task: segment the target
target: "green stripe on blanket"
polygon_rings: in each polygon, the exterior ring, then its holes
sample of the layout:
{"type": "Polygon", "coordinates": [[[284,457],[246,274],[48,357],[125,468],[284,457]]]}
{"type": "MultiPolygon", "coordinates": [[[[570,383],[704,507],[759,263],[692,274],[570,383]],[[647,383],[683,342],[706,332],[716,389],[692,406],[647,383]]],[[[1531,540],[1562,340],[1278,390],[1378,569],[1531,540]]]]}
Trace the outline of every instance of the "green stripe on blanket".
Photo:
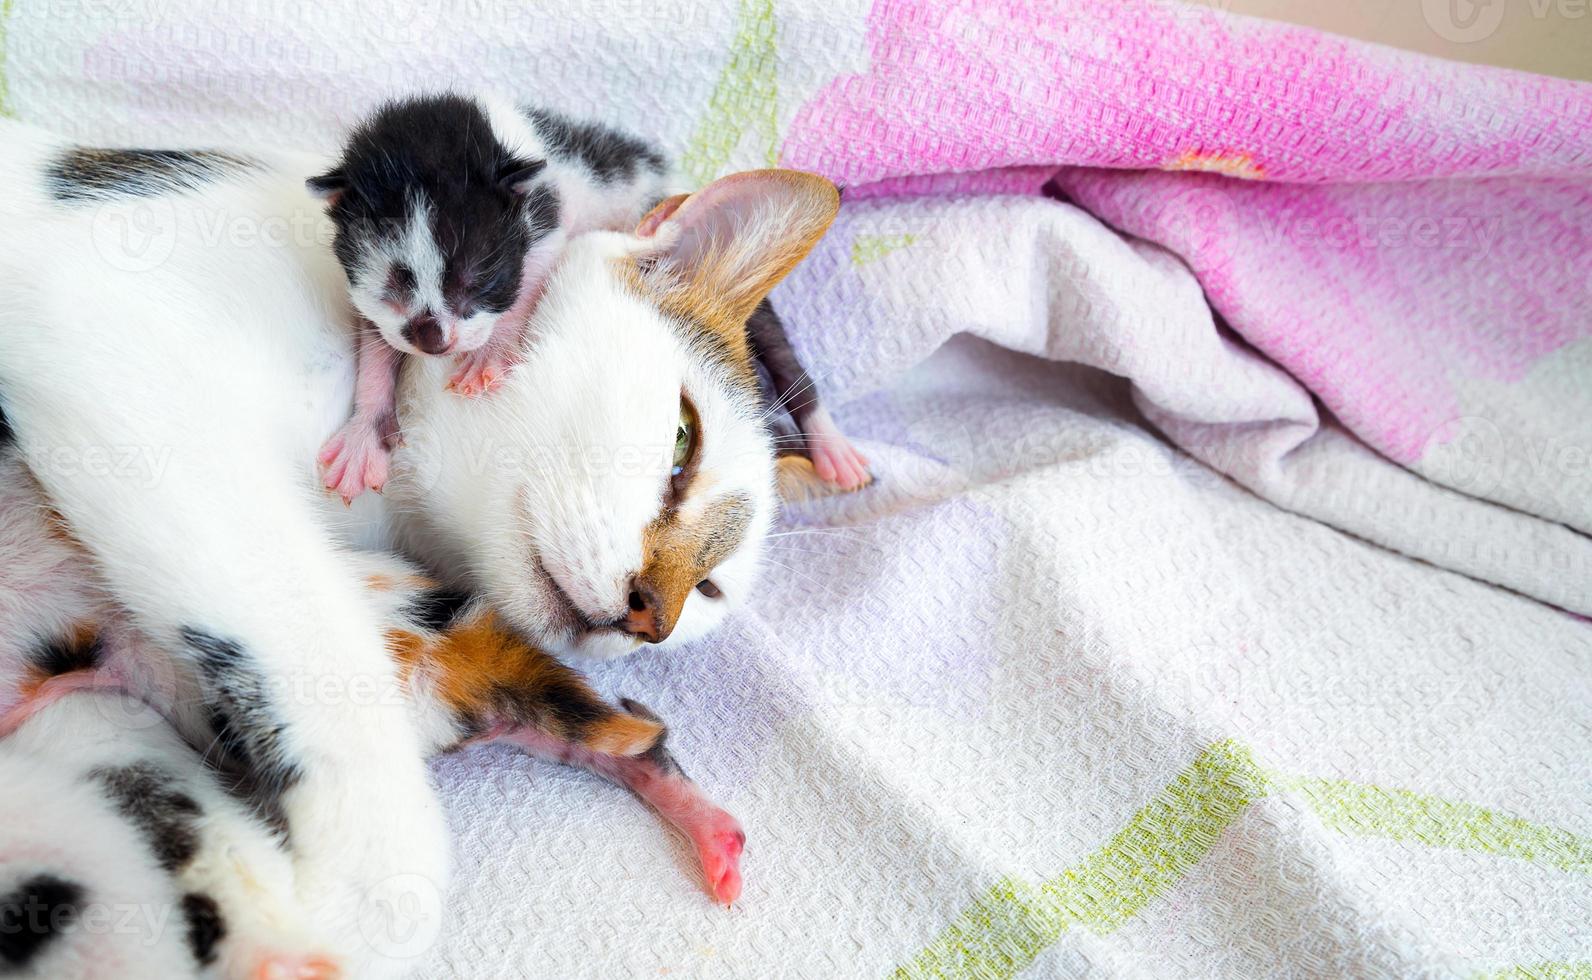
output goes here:
{"type": "Polygon", "coordinates": [[[1559,962],[1547,962],[1513,967],[1480,975],[1474,980],[1592,980],[1592,962],[1569,963],[1559,962]]]}
{"type": "Polygon", "coordinates": [[[15,117],[15,110],[10,100],[7,53],[8,45],[8,32],[9,22],[14,10],[15,0],[0,0],[0,117],[15,117]]]}
{"type": "MultiPolygon", "coordinates": [[[[1193,868],[1251,802],[1275,792],[1295,793],[1329,828],[1343,833],[1423,843],[1430,846],[1490,853],[1583,873],[1592,872],[1592,840],[1465,803],[1372,785],[1271,773],[1259,765],[1248,748],[1231,740],[1213,744],[1108,842],[1077,865],[1038,886],[1013,879],[1003,879],[973,903],[927,947],[895,973],[896,978],[1002,978],[1015,976],[1073,925],[1102,935],[1116,929],[1170,889],[1193,868]]],[[[1544,977],[1576,976],[1582,964],[1543,964],[1544,977]]]]}
{"type": "Polygon", "coordinates": [[[708,110],[691,139],[682,162],[685,172],[699,187],[720,176],[748,131],[758,140],[760,165],[771,167],[778,164],[778,68],[777,27],[773,0],[741,0],[734,40],[729,58],[709,99],[708,110]]]}

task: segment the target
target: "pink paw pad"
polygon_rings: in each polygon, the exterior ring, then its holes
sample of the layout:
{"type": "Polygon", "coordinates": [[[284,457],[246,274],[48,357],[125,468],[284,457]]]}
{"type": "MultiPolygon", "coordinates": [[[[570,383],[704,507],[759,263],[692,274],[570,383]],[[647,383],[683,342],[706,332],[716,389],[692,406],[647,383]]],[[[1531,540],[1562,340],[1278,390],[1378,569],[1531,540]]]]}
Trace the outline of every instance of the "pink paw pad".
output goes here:
{"type": "Polygon", "coordinates": [[[344,976],[341,968],[331,959],[319,956],[271,955],[262,960],[253,972],[251,980],[339,980],[344,976]]]}
{"type": "Polygon", "coordinates": [[[746,838],[738,823],[728,814],[721,811],[711,821],[711,826],[700,831],[694,838],[709,894],[718,903],[729,905],[739,898],[742,888],[742,880],[739,866],[746,838]]]}

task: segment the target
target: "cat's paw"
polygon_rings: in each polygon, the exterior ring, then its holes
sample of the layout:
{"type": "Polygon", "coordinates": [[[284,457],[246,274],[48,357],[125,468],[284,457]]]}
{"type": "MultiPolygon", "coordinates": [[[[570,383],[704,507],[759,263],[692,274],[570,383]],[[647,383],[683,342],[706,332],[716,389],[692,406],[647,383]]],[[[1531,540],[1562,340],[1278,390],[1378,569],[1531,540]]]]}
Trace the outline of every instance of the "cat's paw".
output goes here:
{"type": "Polygon", "coordinates": [[[806,451],[819,478],[843,490],[856,490],[868,484],[872,478],[868,470],[869,462],[851,443],[823,408],[819,407],[802,421],[802,431],[806,438],[806,451]]]}
{"type": "Polygon", "coordinates": [[[307,772],[283,797],[283,808],[294,844],[294,870],[298,894],[312,921],[328,936],[347,976],[376,979],[409,975],[415,960],[441,937],[443,901],[449,878],[449,843],[440,808],[419,764],[419,751],[402,766],[385,766],[376,758],[381,752],[372,745],[365,752],[364,770],[332,769],[324,761],[319,771],[307,772]]]}
{"type": "Polygon", "coordinates": [[[701,862],[706,886],[711,897],[718,903],[729,905],[739,897],[742,889],[740,862],[746,839],[744,832],[736,819],[726,811],[714,807],[701,815],[700,822],[692,825],[689,831],[701,862]]]}

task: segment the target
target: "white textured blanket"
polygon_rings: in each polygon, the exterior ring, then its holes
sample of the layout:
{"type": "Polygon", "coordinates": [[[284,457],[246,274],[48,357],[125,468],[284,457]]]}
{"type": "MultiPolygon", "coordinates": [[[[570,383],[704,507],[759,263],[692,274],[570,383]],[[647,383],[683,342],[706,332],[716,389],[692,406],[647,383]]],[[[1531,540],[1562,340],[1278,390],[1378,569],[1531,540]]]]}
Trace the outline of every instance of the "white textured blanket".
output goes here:
{"type": "MultiPolygon", "coordinates": [[[[1057,199],[990,195],[853,200],[822,247],[775,296],[802,354],[880,477],[866,492],[792,509],[755,610],[700,647],[667,659],[645,654],[592,671],[603,689],[644,699],[672,723],[681,763],[747,827],[746,893],[733,909],[711,907],[695,880],[692,856],[634,801],[590,776],[488,749],[437,766],[457,837],[459,873],[445,913],[417,902],[406,938],[428,977],[703,976],[1238,976],[1592,976],[1592,630],[1586,621],[1486,580],[1577,609],[1592,592],[1584,533],[1436,487],[1326,423],[1282,468],[1223,466],[1252,493],[1185,453],[1209,447],[1181,423],[1315,416],[1311,395],[1274,363],[1220,331],[1189,263],[1057,199]],[[1299,514],[1311,514],[1427,561],[1377,546],[1299,514]]],[[[551,4],[335,2],[313,6],[178,0],[89,0],[62,10],[23,1],[0,9],[0,108],[91,140],[331,147],[338,131],[385,92],[485,84],[570,112],[599,116],[664,140],[698,177],[773,162],[795,114],[839,73],[864,71],[880,42],[868,4],[821,0],[551,4]]],[[[1540,398],[1589,384],[1586,342],[1549,363],[1540,398]]],[[[1089,64],[1110,63],[1118,49],[1101,44],[1089,64]]]]}

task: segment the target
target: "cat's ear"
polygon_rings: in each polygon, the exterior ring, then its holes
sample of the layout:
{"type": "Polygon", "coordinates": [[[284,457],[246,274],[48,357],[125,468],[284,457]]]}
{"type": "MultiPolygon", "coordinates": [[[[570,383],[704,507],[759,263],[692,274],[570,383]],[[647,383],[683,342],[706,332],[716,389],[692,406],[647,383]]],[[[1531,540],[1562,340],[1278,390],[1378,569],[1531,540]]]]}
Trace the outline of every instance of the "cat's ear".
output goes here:
{"type": "Polygon", "coordinates": [[[528,161],[523,159],[516,158],[505,161],[499,166],[496,176],[496,183],[503,192],[512,196],[522,196],[528,192],[547,164],[545,160],[528,161]]]}
{"type": "Polygon", "coordinates": [[[645,279],[661,292],[666,305],[689,311],[698,319],[726,332],[740,332],[753,309],[810,251],[828,229],[838,212],[839,194],[833,183],[816,175],[795,170],[773,169],[740,173],[717,180],[692,195],[666,199],[643,218],[635,233],[642,241],[635,254],[650,267],[645,279]]]}
{"type": "Polygon", "coordinates": [[[642,219],[635,232],[638,237],[645,238],[653,238],[662,222],[671,216],[690,195],[682,193],[665,198],[656,204],[642,219]]]}
{"type": "Polygon", "coordinates": [[[329,206],[335,205],[350,185],[347,176],[339,170],[333,170],[324,174],[306,179],[306,186],[310,193],[319,198],[329,206]]]}

